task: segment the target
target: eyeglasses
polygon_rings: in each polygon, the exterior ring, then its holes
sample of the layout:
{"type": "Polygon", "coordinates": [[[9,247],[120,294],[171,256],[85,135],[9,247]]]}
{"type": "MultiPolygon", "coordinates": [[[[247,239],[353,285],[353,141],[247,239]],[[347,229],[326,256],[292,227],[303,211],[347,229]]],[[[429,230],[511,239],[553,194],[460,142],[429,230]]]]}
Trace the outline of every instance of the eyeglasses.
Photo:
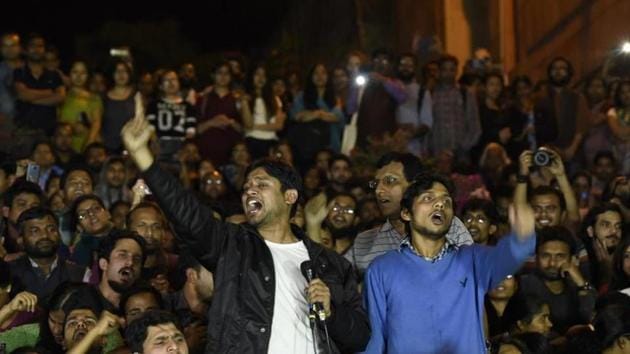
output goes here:
{"type": "Polygon", "coordinates": [[[220,180],[217,180],[209,179],[205,181],[204,184],[210,185],[215,184],[220,185],[224,182],[223,181],[219,179],[220,180]]]}
{"type": "Polygon", "coordinates": [[[477,216],[467,215],[466,217],[465,215],[464,222],[467,223],[471,223],[476,221],[479,224],[484,224],[488,223],[488,219],[482,216],[477,216]]]}
{"type": "Polygon", "coordinates": [[[90,215],[96,215],[103,211],[103,207],[97,204],[85,210],[77,212],[78,219],[81,221],[88,217],[90,215]]]}
{"type": "Polygon", "coordinates": [[[391,187],[399,183],[399,179],[396,177],[389,175],[380,180],[378,179],[371,180],[368,184],[369,188],[373,189],[377,188],[380,182],[381,182],[387,187],[391,187]]]}
{"type": "Polygon", "coordinates": [[[332,209],[333,212],[338,213],[342,213],[350,215],[354,215],[355,211],[353,208],[347,207],[343,207],[338,204],[335,204],[332,209]]]}

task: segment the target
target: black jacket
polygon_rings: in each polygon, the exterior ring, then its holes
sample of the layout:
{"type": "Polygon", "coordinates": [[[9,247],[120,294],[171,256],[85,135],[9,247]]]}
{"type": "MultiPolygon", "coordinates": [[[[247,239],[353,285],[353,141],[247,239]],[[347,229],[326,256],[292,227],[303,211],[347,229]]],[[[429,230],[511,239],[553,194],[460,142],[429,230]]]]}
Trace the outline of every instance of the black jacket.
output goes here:
{"type": "MultiPolygon", "coordinates": [[[[244,224],[238,225],[221,222],[212,217],[211,210],[200,203],[192,193],[185,191],[175,178],[162,170],[154,163],[144,174],[145,179],[162,209],[175,226],[183,246],[190,250],[200,263],[214,274],[215,291],[209,315],[207,352],[234,353],[266,353],[269,345],[275,292],[274,266],[272,256],[262,237],[254,227],[244,224]]],[[[345,352],[363,351],[370,337],[369,321],[361,303],[361,298],[357,290],[357,283],[349,262],[307,238],[302,230],[296,227],[291,231],[304,242],[318,277],[325,282],[331,291],[332,317],[327,320],[327,326],[336,351],[345,352]]]]}

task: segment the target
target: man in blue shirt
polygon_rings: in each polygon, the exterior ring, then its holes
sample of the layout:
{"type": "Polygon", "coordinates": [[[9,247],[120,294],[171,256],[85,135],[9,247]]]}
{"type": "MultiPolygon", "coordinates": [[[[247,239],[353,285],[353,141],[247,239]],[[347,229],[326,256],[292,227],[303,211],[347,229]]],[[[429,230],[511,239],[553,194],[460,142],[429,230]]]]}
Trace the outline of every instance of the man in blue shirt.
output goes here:
{"type": "Polygon", "coordinates": [[[515,273],[526,258],[535,252],[535,223],[532,209],[526,203],[510,209],[510,219],[512,234],[502,239],[495,248],[478,245],[458,247],[445,238],[453,218],[453,187],[450,180],[438,174],[420,174],[405,192],[402,202],[401,218],[405,221],[410,237],[398,250],[390,252],[376,259],[367,270],[364,294],[373,333],[365,353],[486,353],[486,347],[483,329],[484,294],[499,284],[507,275],[515,273]]]}

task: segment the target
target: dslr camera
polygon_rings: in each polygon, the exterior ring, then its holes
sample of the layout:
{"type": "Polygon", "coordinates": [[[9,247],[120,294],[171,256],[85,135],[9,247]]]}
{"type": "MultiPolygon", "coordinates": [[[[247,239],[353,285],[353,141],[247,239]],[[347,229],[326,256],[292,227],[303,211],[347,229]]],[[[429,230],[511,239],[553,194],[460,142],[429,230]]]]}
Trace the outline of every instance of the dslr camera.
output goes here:
{"type": "Polygon", "coordinates": [[[554,157],[549,151],[541,148],[538,148],[534,154],[533,157],[534,166],[543,167],[551,165],[552,161],[553,161],[554,157]]]}

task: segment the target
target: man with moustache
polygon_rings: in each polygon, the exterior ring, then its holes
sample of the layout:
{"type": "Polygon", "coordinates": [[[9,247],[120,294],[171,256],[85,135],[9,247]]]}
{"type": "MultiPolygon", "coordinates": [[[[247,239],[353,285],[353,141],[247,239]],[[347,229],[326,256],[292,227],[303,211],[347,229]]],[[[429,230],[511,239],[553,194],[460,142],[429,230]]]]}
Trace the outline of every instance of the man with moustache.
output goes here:
{"type": "Polygon", "coordinates": [[[2,196],[3,201],[2,212],[2,219],[0,222],[0,237],[4,240],[2,245],[7,253],[16,255],[23,250],[23,246],[17,224],[20,216],[24,211],[34,207],[42,205],[45,201],[44,194],[38,185],[34,183],[25,181],[13,183],[2,196]]]}
{"type": "MultiPolygon", "coordinates": [[[[349,251],[345,253],[344,257],[351,262],[362,279],[365,271],[371,262],[377,257],[389,251],[397,249],[407,236],[407,231],[400,216],[401,206],[401,200],[405,191],[416,175],[422,171],[422,165],[417,157],[409,153],[390,152],[381,157],[377,164],[377,171],[374,180],[370,182],[370,187],[375,190],[378,205],[383,215],[387,220],[383,225],[363,232],[358,235],[349,251]]],[[[472,237],[460,219],[454,217],[445,237],[457,245],[468,245],[473,243],[472,237]]]]}
{"type": "Polygon", "coordinates": [[[585,246],[588,253],[590,268],[590,273],[593,285],[598,289],[603,286],[609,284],[612,278],[613,267],[612,256],[621,240],[622,236],[623,219],[621,210],[618,205],[611,203],[604,203],[592,208],[585,217],[582,227],[581,239],[585,246]]]}
{"type": "Polygon", "coordinates": [[[103,239],[100,244],[98,264],[101,272],[100,281],[97,288],[104,309],[112,313],[117,314],[119,310],[120,300],[123,293],[130,288],[137,282],[141,275],[141,269],[146,257],[145,248],[146,248],[144,239],[133,232],[125,231],[112,233],[103,239]]]}
{"type": "Polygon", "coordinates": [[[56,216],[51,210],[37,206],[23,212],[18,219],[18,228],[20,236],[23,240],[25,255],[9,263],[14,286],[34,294],[40,299],[41,303],[45,303],[58,285],[67,281],[79,282],[88,280],[90,275],[86,268],[69,262],[58,254],[60,243],[59,227],[56,216]]]}
{"type": "Polygon", "coordinates": [[[468,200],[462,209],[461,215],[463,220],[475,243],[485,245],[492,245],[497,241],[493,238],[498,229],[499,215],[492,201],[484,199],[473,198],[468,200]]]}
{"type": "Polygon", "coordinates": [[[525,295],[536,295],[549,305],[551,313],[551,320],[553,324],[553,331],[558,334],[563,335],[572,325],[588,323],[592,315],[597,294],[593,287],[587,281],[580,271],[579,264],[575,255],[576,250],[575,241],[569,230],[562,226],[544,227],[536,232],[539,238],[536,249],[536,270],[532,273],[523,275],[520,280],[520,292],[525,295]]]}
{"type": "Polygon", "coordinates": [[[248,167],[241,200],[247,222],[239,225],[222,222],[212,217],[212,211],[202,204],[191,192],[184,189],[176,178],[161,170],[147,144],[153,131],[144,116],[138,115],[125,125],[121,133],[127,150],[139,169],[162,209],[174,225],[181,242],[204,267],[214,274],[214,282],[221,285],[215,288],[209,318],[206,352],[314,353],[314,344],[320,348],[326,345],[322,339],[328,337],[331,347],[342,352],[355,352],[363,350],[369,338],[370,332],[367,317],[362,307],[351,265],[337,254],[310,240],[300,228],[291,225],[289,220],[295,213],[302,189],[301,176],[289,165],[279,160],[261,160],[248,167]],[[311,303],[320,303],[326,318],[311,328],[308,316],[311,303]],[[302,263],[311,260],[311,270],[317,277],[309,281],[301,274],[302,263]]]}
{"type": "Polygon", "coordinates": [[[334,196],[330,202],[326,203],[326,196],[322,193],[312,199],[305,207],[305,211],[307,230],[309,237],[326,245],[324,237],[322,237],[322,233],[328,233],[330,236],[330,243],[328,246],[340,255],[344,255],[351,247],[358,232],[357,227],[359,219],[357,212],[357,202],[353,195],[346,193],[339,193],[334,196]]]}
{"type": "Polygon", "coordinates": [[[428,151],[424,137],[433,124],[432,105],[431,94],[429,90],[421,88],[416,78],[416,71],[417,61],[414,53],[404,53],[399,58],[397,71],[399,80],[404,84],[407,95],[407,99],[399,105],[396,111],[396,120],[400,129],[407,133],[409,138],[408,151],[418,156],[428,151]]]}
{"type": "Polygon", "coordinates": [[[376,259],[367,270],[364,292],[373,333],[365,353],[483,353],[487,351],[484,333],[484,294],[498,285],[508,275],[514,273],[529,254],[533,253],[536,241],[534,229],[534,218],[532,208],[526,205],[520,205],[510,209],[510,219],[512,234],[501,239],[496,247],[488,247],[477,245],[459,247],[445,237],[449,229],[454,216],[452,195],[454,191],[452,182],[441,174],[420,174],[407,189],[402,200],[401,217],[409,231],[409,236],[396,252],[390,252],[376,259]]]}

